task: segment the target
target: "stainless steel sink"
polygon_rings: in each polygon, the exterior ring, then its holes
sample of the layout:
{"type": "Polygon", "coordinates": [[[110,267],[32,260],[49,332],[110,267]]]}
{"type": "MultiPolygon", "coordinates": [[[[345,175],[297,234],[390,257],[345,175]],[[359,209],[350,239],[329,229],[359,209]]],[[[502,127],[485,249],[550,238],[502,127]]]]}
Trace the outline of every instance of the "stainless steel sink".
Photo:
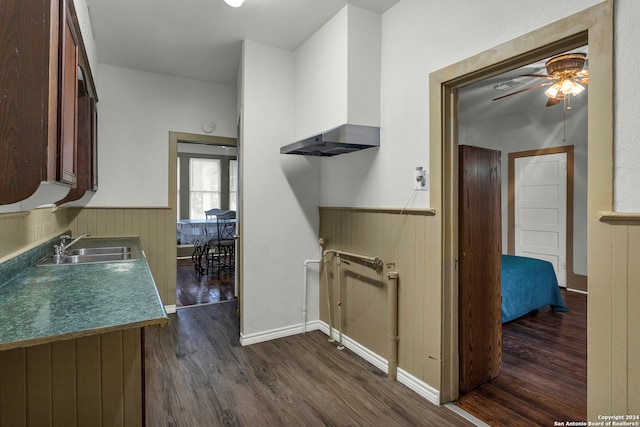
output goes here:
{"type": "Polygon", "coordinates": [[[123,261],[128,261],[133,259],[130,253],[123,253],[119,254],[105,253],[106,254],[86,255],[72,255],[66,256],[59,262],[62,264],[78,264],[97,263],[101,263],[123,261]]]}
{"type": "Polygon", "coordinates": [[[58,258],[53,255],[47,257],[36,264],[39,266],[62,265],[90,264],[99,263],[110,263],[134,261],[138,259],[138,252],[136,247],[118,246],[113,247],[96,247],[78,248],[63,256],[58,258]]]}
{"type": "Polygon", "coordinates": [[[104,247],[82,248],[75,249],[68,254],[72,256],[81,255],[91,255],[114,254],[131,254],[131,247],[104,247]]]}

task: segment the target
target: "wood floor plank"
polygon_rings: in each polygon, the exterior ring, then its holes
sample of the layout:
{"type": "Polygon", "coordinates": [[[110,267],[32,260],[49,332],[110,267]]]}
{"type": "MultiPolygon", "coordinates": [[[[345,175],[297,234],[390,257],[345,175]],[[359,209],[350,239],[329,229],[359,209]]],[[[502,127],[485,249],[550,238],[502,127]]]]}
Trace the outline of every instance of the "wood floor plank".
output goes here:
{"type": "Polygon", "coordinates": [[[586,414],[586,294],[562,291],[564,302],[570,311],[566,313],[552,312],[547,308],[503,325],[503,364],[501,373],[496,379],[473,390],[459,398],[454,404],[493,426],[536,425],[553,425],[553,421],[585,421],[586,414]]]}
{"type": "Polygon", "coordinates": [[[244,347],[238,343],[239,327],[235,301],[182,309],[170,316],[169,328],[147,328],[145,341],[146,373],[146,401],[147,426],[345,426],[467,426],[473,425],[445,407],[431,404],[398,382],[389,381],[382,372],[348,350],[338,351],[322,332],[316,331],[244,347]]]}
{"type": "Polygon", "coordinates": [[[210,269],[204,274],[196,273],[193,262],[189,259],[180,259],[177,263],[176,288],[176,307],[183,307],[234,300],[234,284],[235,278],[233,269],[221,269],[219,273],[215,272],[210,269]]]}

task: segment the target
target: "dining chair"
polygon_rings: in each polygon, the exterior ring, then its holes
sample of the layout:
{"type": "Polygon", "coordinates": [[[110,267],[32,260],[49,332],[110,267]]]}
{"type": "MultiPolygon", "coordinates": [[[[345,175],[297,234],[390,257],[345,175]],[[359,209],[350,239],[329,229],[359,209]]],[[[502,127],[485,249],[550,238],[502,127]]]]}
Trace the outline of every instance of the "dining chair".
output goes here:
{"type": "Polygon", "coordinates": [[[227,211],[217,208],[213,208],[204,212],[206,220],[210,220],[214,219],[219,215],[227,211]]]}
{"type": "Polygon", "coordinates": [[[217,242],[210,241],[210,252],[211,256],[209,266],[216,271],[218,278],[221,269],[231,269],[235,267],[235,233],[236,211],[225,211],[216,215],[217,227],[217,242]]]}

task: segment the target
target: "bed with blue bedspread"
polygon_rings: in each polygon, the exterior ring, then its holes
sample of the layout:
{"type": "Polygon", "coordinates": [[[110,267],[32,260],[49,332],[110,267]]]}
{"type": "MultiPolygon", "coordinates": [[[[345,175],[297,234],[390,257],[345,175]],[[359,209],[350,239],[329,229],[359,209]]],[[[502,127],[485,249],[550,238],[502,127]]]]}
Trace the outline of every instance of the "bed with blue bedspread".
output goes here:
{"type": "Polygon", "coordinates": [[[505,323],[525,315],[549,304],[553,311],[562,312],[569,311],[564,305],[553,266],[550,262],[532,258],[508,255],[502,255],[501,281],[502,303],[502,322],[505,323]]]}

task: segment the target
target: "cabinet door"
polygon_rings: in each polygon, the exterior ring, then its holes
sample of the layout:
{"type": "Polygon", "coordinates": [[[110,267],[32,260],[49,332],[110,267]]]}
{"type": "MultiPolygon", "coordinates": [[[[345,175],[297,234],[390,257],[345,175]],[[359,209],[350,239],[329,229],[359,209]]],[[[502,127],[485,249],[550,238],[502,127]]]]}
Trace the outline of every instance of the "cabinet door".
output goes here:
{"type": "Polygon", "coordinates": [[[95,98],[91,97],[90,102],[90,127],[91,149],[90,162],[91,160],[91,174],[90,189],[94,191],[98,191],[98,120],[97,107],[95,98]]]}
{"type": "Polygon", "coordinates": [[[60,67],[60,123],[58,179],[59,181],[71,184],[76,184],[76,163],[77,120],[78,50],[78,39],[69,9],[68,0],[63,0],[61,24],[60,67]]]}
{"type": "Polygon", "coordinates": [[[27,198],[37,190],[41,182],[47,180],[48,141],[49,111],[49,84],[48,75],[50,58],[49,45],[50,36],[48,15],[43,16],[42,6],[31,1],[15,0],[0,0],[0,198],[0,205],[11,204],[27,198]]]}
{"type": "Polygon", "coordinates": [[[501,227],[500,152],[471,146],[459,146],[459,268],[458,272],[459,292],[459,346],[460,392],[464,393],[498,376],[500,372],[502,359],[501,286],[501,227]]]}

